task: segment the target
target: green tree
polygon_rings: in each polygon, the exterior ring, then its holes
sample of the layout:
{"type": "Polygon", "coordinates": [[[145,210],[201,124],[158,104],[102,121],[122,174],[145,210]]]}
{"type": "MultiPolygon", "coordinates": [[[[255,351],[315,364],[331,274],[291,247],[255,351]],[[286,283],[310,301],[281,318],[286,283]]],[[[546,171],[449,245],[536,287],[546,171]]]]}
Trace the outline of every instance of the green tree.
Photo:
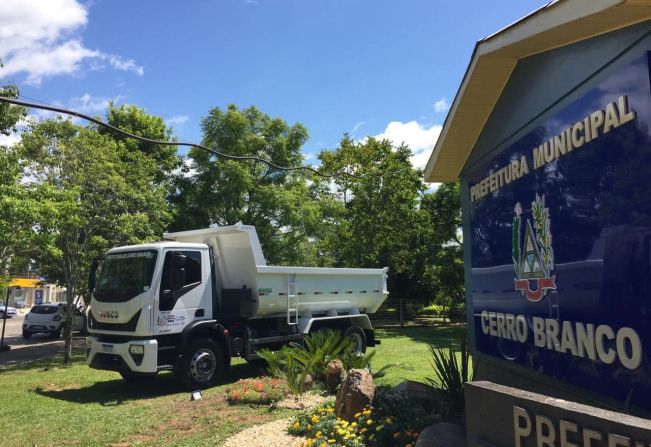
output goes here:
{"type": "MultiPolygon", "coordinates": [[[[110,137],[119,143],[120,158],[126,162],[134,162],[140,165],[147,159],[154,175],[155,182],[169,186],[174,177],[174,172],[180,168],[182,161],[177,152],[177,147],[173,145],[162,145],[127,137],[104,127],[98,127],[99,133],[110,137]]],[[[152,140],[173,142],[172,129],[166,125],[161,117],[149,114],[143,109],[134,105],[124,105],[116,106],[110,103],[106,115],[106,121],[111,125],[132,134],[152,140]]]]}
{"type": "Polygon", "coordinates": [[[39,250],[35,257],[43,274],[66,287],[66,298],[68,307],[65,335],[64,363],[69,363],[71,354],[71,308],[74,298],[85,291],[88,266],[92,258],[117,245],[140,243],[158,238],[170,218],[169,207],[164,198],[164,189],[158,185],[150,163],[139,157],[123,160],[123,146],[112,137],[100,134],[94,126],[78,126],[66,120],[56,119],[33,124],[23,135],[21,147],[29,163],[30,179],[36,186],[48,212],[43,214],[38,224],[40,234],[48,236],[51,242],[39,250]]]}
{"type": "MultiPolygon", "coordinates": [[[[37,203],[27,187],[20,182],[23,169],[20,152],[14,147],[0,146],[0,286],[7,284],[10,278],[11,263],[19,253],[23,253],[30,250],[33,246],[33,240],[36,235],[34,227],[34,221],[37,210],[37,203]]],[[[0,103],[0,134],[7,135],[17,131],[16,125],[26,114],[26,109],[5,103],[0,103]]],[[[18,89],[12,84],[0,86],[0,97],[18,98],[18,89]]]]}
{"type": "Polygon", "coordinates": [[[459,183],[443,183],[433,192],[425,194],[422,199],[420,209],[430,224],[428,238],[431,250],[428,264],[424,276],[425,280],[432,288],[435,303],[443,307],[444,315],[450,316],[454,311],[463,311],[465,304],[464,269],[462,240],[460,235],[461,221],[461,208],[459,188],[459,183]]]}
{"type": "MultiPolygon", "coordinates": [[[[178,182],[178,191],[173,201],[178,207],[173,229],[182,230],[201,228],[216,224],[222,226],[240,222],[256,227],[267,260],[272,263],[309,263],[314,254],[306,241],[318,231],[321,219],[321,210],[317,201],[317,184],[306,182],[306,174],[303,170],[291,171],[273,169],[263,163],[254,161],[235,161],[213,155],[204,150],[192,149],[189,153],[192,163],[192,172],[178,182]]],[[[304,160],[300,150],[308,137],[307,130],[300,124],[288,125],[284,120],[268,116],[254,107],[239,110],[234,104],[225,109],[213,108],[202,121],[203,145],[217,149],[228,154],[242,156],[256,156],[269,160],[278,165],[296,167],[301,165],[304,160]]]]}
{"type": "Polygon", "coordinates": [[[428,253],[423,226],[427,224],[418,211],[419,199],[425,188],[419,171],[413,168],[410,161],[411,151],[405,144],[394,149],[388,140],[380,141],[372,138],[360,143],[345,136],[336,150],[321,152],[320,157],[325,171],[331,172],[343,170],[355,176],[338,176],[333,181],[337,195],[343,207],[327,236],[326,246],[338,266],[357,267],[390,267],[389,286],[393,296],[402,298],[421,297],[424,293],[422,279],[428,253]]]}

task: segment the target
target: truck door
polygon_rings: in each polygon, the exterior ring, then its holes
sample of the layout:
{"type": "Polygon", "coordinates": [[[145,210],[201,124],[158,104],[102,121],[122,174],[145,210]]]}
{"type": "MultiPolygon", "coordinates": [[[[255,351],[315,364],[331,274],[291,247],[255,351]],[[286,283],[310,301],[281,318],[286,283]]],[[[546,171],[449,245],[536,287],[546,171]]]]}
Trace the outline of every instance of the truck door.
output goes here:
{"type": "Polygon", "coordinates": [[[205,311],[202,307],[204,294],[206,290],[207,278],[203,275],[202,254],[200,250],[167,250],[165,254],[160,289],[158,293],[158,302],[155,314],[155,334],[176,333],[181,332],[184,327],[194,320],[205,316],[205,311]]]}

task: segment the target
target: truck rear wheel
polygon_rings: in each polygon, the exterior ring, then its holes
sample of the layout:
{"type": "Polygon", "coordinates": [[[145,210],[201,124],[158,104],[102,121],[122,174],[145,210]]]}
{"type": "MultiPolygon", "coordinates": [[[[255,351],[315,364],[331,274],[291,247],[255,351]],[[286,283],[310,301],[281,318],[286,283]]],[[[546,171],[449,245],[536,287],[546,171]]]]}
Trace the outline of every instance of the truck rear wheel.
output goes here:
{"type": "Polygon", "coordinates": [[[221,380],[225,373],[227,368],[227,363],[225,355],[221,347],[214,341],[208,338],[201,338],[190,343],[184,351],[179,370],[177,373],[179,378],[186,388],[193,390],[206,388],[215,384],[221,380]]]}
{"type": "Polygon", "coordinates": [[[343,335],[344,337],[350,339],[352,344],[352,352],[357,353],[365,353],[367,345],[367,341],[365,332],[358,326],[349,326],[345,331],[343,335]]]}

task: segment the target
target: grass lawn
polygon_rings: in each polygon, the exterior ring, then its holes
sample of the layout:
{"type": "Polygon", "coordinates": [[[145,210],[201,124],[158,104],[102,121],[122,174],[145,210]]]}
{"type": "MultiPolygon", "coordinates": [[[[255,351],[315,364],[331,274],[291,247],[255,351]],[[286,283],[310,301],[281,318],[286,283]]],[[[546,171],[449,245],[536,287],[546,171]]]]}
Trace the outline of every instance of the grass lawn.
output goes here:
{"type": "MultiPolygon", "coordinates": [[[[224,390],[227,385],[241,378],[254,376],[258,371],[239,360],[234,361],[226,384],[204,391],[202,401],[189,402],[189,393],[181,389],[172,374],[161,374],[154,379],[143,383],[131,384],[123,382],[116,373],[93,370],[84,365],[83,356],[77,355],[73,366],[62,368],[60,357],[0,371],[0,401],[2,405],[0,413],[0,426],[4,428],[0,446],[111,446],[116,447],[139,446],[218,446],[228,437],[249,426],[260,424],[293,414],[288,410],[275,410],[262,406],[229,406],[224,399],[224,390]]],[[[406,363],[412,370],[393,368],[378,383],[394,385],[405,379],[422,380],[433,375],[429,361],[428,344],[444,347],[461,338],[464,328],[411,328],[377,330],[382,341],[374,360],[374,367],[378,368],[387,363],[406,363]]]]}
{"type": "Polygon", "coordinates": [[[376,370],[387,364],[398,364],[405,365],[405,368],[399,367],[390,368],[384,377],[377,379],[376,383],[382,385],[396,385],[405,380],[411,380],[425,382],[427,378],[434,378],[434,372],[430,363],[431,357],[429,344],[439,348],[447,348],[453,343],[457,349],[466,331],[466,327],[416,327],[412,328],[379,329],[375,332],[382,343],[374,349],[377,349],[372,365],[376,370]]]}

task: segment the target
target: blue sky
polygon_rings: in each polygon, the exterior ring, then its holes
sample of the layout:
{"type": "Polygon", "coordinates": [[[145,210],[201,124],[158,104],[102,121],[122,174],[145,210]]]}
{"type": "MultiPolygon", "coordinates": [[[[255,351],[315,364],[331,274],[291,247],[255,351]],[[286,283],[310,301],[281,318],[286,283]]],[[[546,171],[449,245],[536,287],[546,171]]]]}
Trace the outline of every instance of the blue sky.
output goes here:
{"type": "Polygon", "coordinates": [[[360,139],[368,135],[386,137],[398,144],[403,140],[412,146],[414,164],[422,166],[426,161],[467,66],[476,40],[508,25],[547,2],[543,0],[473,0],[464,2],[427,0],[203,0],[190,2],[105,0],[1,0],[0,5],[0,56],[5,66],[0,71],[0,83],[15,82],[24,96],[102,116],[108,100],[136,104],[168,120],[181,140],[201,141],[200,121],[212,107],[257,105],[263,112],[306,125],[311,137],[304,149],[308,164],[321,149],[335,147],[345,131],[360,139]]]}

